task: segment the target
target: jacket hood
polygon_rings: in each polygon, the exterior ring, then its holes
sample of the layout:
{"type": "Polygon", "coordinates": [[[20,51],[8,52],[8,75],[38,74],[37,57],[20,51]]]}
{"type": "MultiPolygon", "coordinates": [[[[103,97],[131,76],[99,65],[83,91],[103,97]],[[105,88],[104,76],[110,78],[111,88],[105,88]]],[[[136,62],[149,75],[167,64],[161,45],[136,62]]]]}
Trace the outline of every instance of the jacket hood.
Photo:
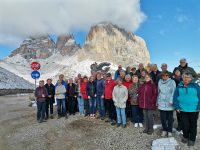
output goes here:
{"type": "Polygon", "coordinates": [[[169,78],[166,80],[161,79],[160,82],[163,84],[165,84],[172,80],[173,79],[169,78]]]}

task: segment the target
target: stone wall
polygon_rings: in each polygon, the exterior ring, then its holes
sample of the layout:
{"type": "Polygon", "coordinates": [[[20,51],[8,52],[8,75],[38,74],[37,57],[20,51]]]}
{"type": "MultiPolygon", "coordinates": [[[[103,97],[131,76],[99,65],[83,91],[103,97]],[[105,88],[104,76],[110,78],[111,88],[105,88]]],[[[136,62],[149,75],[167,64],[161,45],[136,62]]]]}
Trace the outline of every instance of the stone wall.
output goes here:
{"type": "Polygon", "coordinates": [[[0,96],[7,95],[19,94],[24,93],[33,93],[33,90],[27,89],[0,89],[0,96]]]}

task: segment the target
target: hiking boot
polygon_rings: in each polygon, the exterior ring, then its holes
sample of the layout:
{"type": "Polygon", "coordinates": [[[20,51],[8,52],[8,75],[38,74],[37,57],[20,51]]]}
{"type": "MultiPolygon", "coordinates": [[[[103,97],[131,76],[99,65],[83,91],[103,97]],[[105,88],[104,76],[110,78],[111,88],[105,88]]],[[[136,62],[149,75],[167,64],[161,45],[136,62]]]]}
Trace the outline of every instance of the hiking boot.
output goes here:
{"type": "Polygon", "coordinates": [[[188,139],[183,137],[182,136],[181,142],[185,144],[188,142],[188,139]]]}
{"type": "Polygon", "coordinates": [[[116,123],[116,121],[114,119],[112,122],[111,120],[111,124],[113,127],[116,123]]]}
{"type": "Polygon", "coordinates": [[[51,115],[50,118],[53,119],[53,115],[51,115]]]}
{"type": "Polygon", "coordinates": [[[162,131],[161,137],[166,137],[167,136],[167,132],[166,131],[162,131]]]}
{"type": "Polygon", "coordinates": [[[193,141],[189,140],[188,142],[188,146],[194,146],[195,145],[195,141],[193,141]]]}
{"type": "Polygon", "coordinates": [[[120,127],[121,124],[119,123],[118,122],[117,127],[120,127]]]}
{"type": "Polygon", "coordinates": [[[61,117],[62,116],[58,115],[57,119],[60,119],[61,117]]]}

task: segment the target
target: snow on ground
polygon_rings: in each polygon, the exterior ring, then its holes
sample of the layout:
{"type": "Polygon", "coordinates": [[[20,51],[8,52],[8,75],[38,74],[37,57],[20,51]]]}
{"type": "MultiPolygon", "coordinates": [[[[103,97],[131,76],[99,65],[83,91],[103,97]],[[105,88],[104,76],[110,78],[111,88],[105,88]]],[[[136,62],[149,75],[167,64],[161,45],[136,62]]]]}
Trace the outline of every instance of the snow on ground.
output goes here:
{"type": "Polygon", "coordinates": [[[33,89],[34,87],[35,86],[22,78],[12,73],[5,69],[0,67],[0,89],[33,89]]]}
{"type": "MultiPolygon", "coordinates": [[[[90,65],[94,63],[94,61],[89,59],[85,59],[85,60],[79,62],[76,53],[72,56],[63,56],[59,53],[56,53],[50,57],[46,59],[33,59],[29,61],[25,59],[18,54],[18,55],[11,57],[6,57],[4,60],[0,61],[0,67],[4,68],[17,75],[27,80],[32,83],[34,83],[34,81],[31,77],[31,73],[32,71],[30,67],[30,65],[32,61],[36,61],[40,62],[42,68],[38,71],[42,74],[40,79],[47,80],[45,79],[52,78],[55,83],[58,78],[58,75],[62,73],[66,76],[66,79],[73,78],[79,73],[83,75],[90,75],[90,65]]],[[[117,65],[111,63],[110,70],[111,73],[114,74],[114,72],[117,68],[117,65]]],[[[99,63],[101,62],[96,62],[99,63]]]]}
{"type": "Polygon", "coordinates": [[[153,141],[151,149],[154,150],[175,150],[177,145],[178,145],[178,144],[174,137],[170,137],[172,138],[160,138],[153,141]]]}

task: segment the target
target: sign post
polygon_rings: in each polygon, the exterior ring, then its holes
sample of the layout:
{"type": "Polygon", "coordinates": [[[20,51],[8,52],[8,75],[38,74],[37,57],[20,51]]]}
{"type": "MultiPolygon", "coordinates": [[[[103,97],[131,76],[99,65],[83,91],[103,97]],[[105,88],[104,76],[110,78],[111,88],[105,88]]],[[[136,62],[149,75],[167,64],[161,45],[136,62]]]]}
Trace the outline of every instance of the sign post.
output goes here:
{"type": "Polygon", "coordinates": [[[33,70],[31,74],[31,76],[35,81],[35,90],[36,88],[36,80],[40,78],[40,72],[37,70],[39,70],[41,66],[39,62],[32,62],[31,65],[31,69],[33,70]]]}

